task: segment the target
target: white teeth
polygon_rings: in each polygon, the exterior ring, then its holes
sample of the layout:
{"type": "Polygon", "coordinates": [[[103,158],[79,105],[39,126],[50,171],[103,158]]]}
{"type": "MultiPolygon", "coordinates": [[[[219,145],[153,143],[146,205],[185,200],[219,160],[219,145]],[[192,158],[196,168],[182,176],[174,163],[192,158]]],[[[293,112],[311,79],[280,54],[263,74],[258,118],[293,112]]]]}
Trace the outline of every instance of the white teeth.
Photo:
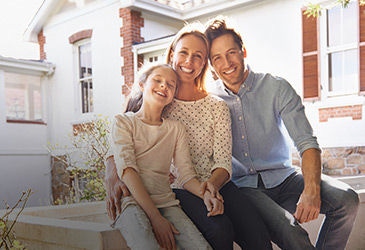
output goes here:
{"type": "Polygon", "coordinates": [[[186,73],[190,73],[194,70],[190,69],[184,67],[180,67],[181,70],[186,73]]]}
{"type": "Polygon", "coordinates": [[[164,93],[157,91],[156,92],[158,95],[166,97],[166,95],[164,93]]]}
{"type": "Polygon", "coordinates": [[[234,67],[233,69],[232,69],[228,71],[223,72],[226,74],[229,74],[235,71],[234,67]]]}

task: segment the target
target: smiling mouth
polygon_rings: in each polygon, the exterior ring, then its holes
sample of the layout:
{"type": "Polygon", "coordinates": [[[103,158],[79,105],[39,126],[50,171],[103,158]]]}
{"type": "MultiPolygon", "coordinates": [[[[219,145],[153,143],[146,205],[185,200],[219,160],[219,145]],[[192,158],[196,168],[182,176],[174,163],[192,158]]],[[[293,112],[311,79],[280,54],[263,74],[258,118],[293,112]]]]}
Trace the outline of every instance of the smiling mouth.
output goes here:
{"type": "Polygon", "coordinates": [[[191,69],[189,69],[185,67],[180,67],[181,71],[185,73],[191,73],[194,71],[191,69]]]}
{"type": "Polygon", "coordinates": [[[237,69],[233,68],[232,69],[225,71],[224,74],[228,75],[232,73],[237,69]]]}
{"type": "Polygon", "coordinates": [[[154,92],[160,96],[165,97],[167,97],[167,95],[162,92],[158,91],[156,91],[154,92]]]}

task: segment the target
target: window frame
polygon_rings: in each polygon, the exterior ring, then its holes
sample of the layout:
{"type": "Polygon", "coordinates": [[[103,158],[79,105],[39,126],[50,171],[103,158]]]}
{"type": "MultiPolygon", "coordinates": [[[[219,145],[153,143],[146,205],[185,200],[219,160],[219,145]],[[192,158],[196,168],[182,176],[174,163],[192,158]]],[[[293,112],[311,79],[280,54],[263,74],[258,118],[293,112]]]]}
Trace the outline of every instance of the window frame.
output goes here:
{"type": "Polygon", "coordinates": [[[86,38],[78,41],[74,43],[75,49],[75,58],[76,62],[75,71],[77,86],[76,85],[77,90],[76,92],[79,105],[79,109],[78,109],[80,114],[85,115],[93,114],[94,112],[95,107],[94,102],[94,85],[93,87],[94,81],[93,75],[92,68],[93,70],[92,57],[92,43],[90,38],[86,38]],[[81,52],[80,48],[85,45],[89,45],[90,47],[90,52],[91,75],[86,77],[82,77],[81,68],[81,52]],[[91,82],[91,88],[88,88],[88,92],[87,103],[86,102],[87,108],[85,105],[84,100],[84,95],[82,85],[83,83],[90,84],[91,82]],[[90,92],[91,89],[91,94],[90,92]]]}
{"type": "MultiPolygon", "coordinates": [[[[15,117],[8,116],[8,107],[5,102],[5,117],[7,123],[18,123],[41,124],[45,124],[46,115],[45,94],[44,86],[41,75],[31,74],[24,72],[7,71],[3,71],[4,77],[4,92],[5,90],[4,96],[7,100],[6,94],[7,84],[10,84],[6,80],[9,75],[21,75],[20,78],[26,81],[28,77],[36,79],[37,91],[39,91],[40,113],[40,118],[36,119],[34,112],[34,94],[30,92],[34,92],[34,88],[30,88],[30,85],[32,85],[36,82],[20,82],[15,84],[21,87],[24,92],[24,107],[29,110],[23,110],[25,111],[24,118],[18,119],[15,117]],[[32,111],[29,109],[33,109],[32,111]]],[[[10,83],[11,84],[15,83],[10,83]]]]}
{"type": "MultiPolygon", "coordinates": [[[[357,55],[356,58],[358,67],[360,60],[359,35],[359,22],[358,15],[359,11],[357,1],[350,1],[355,4],[356,24],[355,31],[357,36],[356,41],[351,43],[335,46],[331,46],[327,45],[328,41],[328,35],[327,14],[327,10],[336,7],[327,3],[323,5],[324,9],[321,16],[319,18],[319,52],[320,60],[319,65],[320,69],[320,74],[319,78],[322,79],[321,84],[321,91],[324,98],[340,97],[348,95],[356,95],[359,93],[360,85],[360,79],[359,79],[351,84],[352,86],[342,91],[330,91],[329,88],[330,83],[329,76],[330,72],[329,65],[329,55],[334,53],[343,51],[356,50],[357,55]]],[[[357,74],[359,77],[360,73],[359,68],[358,69],[357,74]]],[[[345,10],[342,8],[344,7],[336,6],[341,8],[341,11],[345,10]]]]}
{"type": "Polygon", "coordinates": [[[323,22],[320,22],[320,17],[309,17],[305,14],[306,8],[302,8],[302,41],[303,85],[303,100],[306,102],[314,102],[321,101],[323,95],[324,97],[324,102],[344,98],[353,100],[359,100],[359,96],[365,95],[365,5],[360,5],[358,0],[356,2],[359,10],[357,14],[358,22],[358,30],[359,38],[357,42],[358,43],[359,71],[359,84],[357,96],[355,99],[356,94],[341,96],[336,96],[336,98],[328,98],[327,92],[323,91],[321,87],[327,87],[328,83],[324,82],[323,71],[327,72],[325,75],[327,78],[328,67],[326,63],[321,63],[327,58],[323,58],[320,46],[320,39],[323,40],[323,34],[328,34],[323,32],[321,34],[320,30],[323,30],[323,22]]]}

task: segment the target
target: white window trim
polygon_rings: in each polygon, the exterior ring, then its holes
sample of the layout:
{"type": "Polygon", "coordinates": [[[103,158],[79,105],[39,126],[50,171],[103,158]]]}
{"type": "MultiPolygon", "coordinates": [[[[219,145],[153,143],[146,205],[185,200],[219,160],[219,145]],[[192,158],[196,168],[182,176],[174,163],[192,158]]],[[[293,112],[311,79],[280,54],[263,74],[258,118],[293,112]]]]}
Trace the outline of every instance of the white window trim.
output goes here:
{"type": "MultiPolygon", "coordinates": [[[[74,110],[75,114],[75,122],[79,120],[84,121],[84,120],[88,120],[94,116],[95,108],[95,102],[93,112],[83,113],[82,110],[81,90],[80,81],[80,75],[79,68],[80,70],[79,59],[79,47],[83,45],[88,43],[92,44],[90,38],[86,38],[79,41],[73,44],[73,53],[74,63],[73,67],[74,71],[73,78],[74,76],[74,89],[75,97],[74,95],[75,106],[74,110]]],[[[93,79],[95,78],[91,77],[89,78],[95,80],[93,79]]]]}
{"type": "MultiPolygon", "coordinates": [[[[355,49],[359,50],[359,45],[356,43],[349,44],[342,46],[333,47],[330,49],[328,49],[326,43],[327,43],[327,12],[323,11],[321,16],[319,17],[320,25],[319,29],[320,35],[319,33],[320,40],[319,44],[320,48],[320,64],[321,72],[320,70],[321,88],[322,96],[325,103],[328,99],[339,98],[343,99],[344,95],[345,96],[353,97],[358,96],[359,88],[359,81],[353,83],[354,86],[350,90],[346,91],[342,91],[330,92],[328,91],[329,81],[328,74],[329,70],[328,65],[328,54],[333,52],[346,50],[355,49]],[[326,32],[321,32],[325,30],[326,32]]],[[[333,3],[329,4],[324,3],[323,6],[325,8],[329,8],[333,7],[333,3]]],[[[358,39],[359,35],[359,24],[357,18],[357,26],[356,30],[358,39]]],[[[356,8],[358,11],[358,7],[356,4],[356,8]]],[[[358,62],[359,60],[359,52],[358,54],[358,62]]]]}

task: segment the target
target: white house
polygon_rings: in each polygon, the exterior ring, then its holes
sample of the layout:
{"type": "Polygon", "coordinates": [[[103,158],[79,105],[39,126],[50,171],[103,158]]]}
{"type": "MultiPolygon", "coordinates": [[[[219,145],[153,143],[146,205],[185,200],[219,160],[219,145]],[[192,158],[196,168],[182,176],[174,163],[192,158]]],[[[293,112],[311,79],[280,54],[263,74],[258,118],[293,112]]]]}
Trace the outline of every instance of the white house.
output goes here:
{"type": "MultiPolygon", "coordinates": [[[[45,0],[38,12],[34,17],[25,33],[26,40],[38,43],[40,50],[40,59],[50,62],[56,66],[55,71],[51,76],[42,77],[42,100],[47,106],[42,109],[44,113],[41,120],[45,125],[34,128],[35,124],[11,123],[5,119],[5,115],[1,112],[2,135],[9,139],[0,141],[0,153],[1,167],[12,173],[5,177],[2,173],[0,178],[5,179],[5,183],[13,183],[26,177],[23,172],[14,168],[11,162],[19,162],[14,158],[19,158],[16,146],[11,146],[11,131],[15,131],[29,141],[23,143],[35,149],[48,142],[63,144],[69,143],[68,135],[82,122],[87,121],[98,114],[109,116],[121,111],[124,100],[129,91],[138,67],[142,63],[151,61],[162,60],[164,51],[172,37],[185,23],[199,20],[203,22],[219,14],[228,16],[243,37],[248,53],[247,61],[255,72],[268,72],[286,78],[303,98],[308,116],[327,158],[327,172],[339,175],[354,175],[365,172],[365,124],[364,111],[365,99],[363,95],[365,91],[365,6],[359,6],[358,1],[351,1],[347,8],[329,5],[335,1],[320,1],[324,9],[320,17],[308,19],[303,14],[304,6],[309,3],[305,0],[294,1],[290,0],[169,0],[45,0]],[[24,133],[30,129],[39,129],[42,135],[24,133]],[[2,163],[7,156],[6,165],[2,163]]],[[[50,168],[50,156],[45,153],[37,156],[42,163],[34,166],[33,161],[26,174],[35,173],[41,178],[50,168]]],[[[4,107],[6,97],[1,96],[0,106],[4,107]]],[[[41,200],[47,199],[50,195],[45,195],[41,200]]]]}
{"type": "Polygon", "coordinates": [[[54,71],[54,65],[46,62],[8,58],[0,56],[0,172],[0,194],[1,208],[5,208],[4,200],[12,206],[19,199],[23,191],[31,188],[33,192],[29,200],[28,204],[33,206],[41,204],[46,205],[50,203],[50,158],[46,146],[49,137],[46,120],[48,105],[48,98],[45,94],[49,84],[49,80],[54,71]]]}

